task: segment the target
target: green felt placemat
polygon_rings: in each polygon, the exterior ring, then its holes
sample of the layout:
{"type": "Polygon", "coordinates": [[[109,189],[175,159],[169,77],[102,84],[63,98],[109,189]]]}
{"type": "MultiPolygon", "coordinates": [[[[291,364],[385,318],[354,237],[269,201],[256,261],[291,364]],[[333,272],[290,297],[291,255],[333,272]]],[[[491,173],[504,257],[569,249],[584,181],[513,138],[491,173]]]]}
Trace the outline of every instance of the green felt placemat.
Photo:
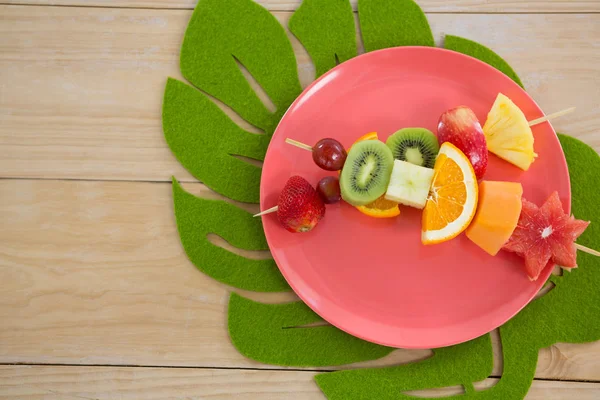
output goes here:
{"type": "Polygon", "coordinates": [[[277,124],[289,106],[301,91],[297,70],[296,60],[290,43],[283,28],[272,14],[258,4],[248,0],[200,0],[188,24],[181,51],[180,65],[183,75],[191,85],[169,78],[163,100],[163,130],[168,144],[175,156],[190,173],[212,189],[234,200],[257,203],[259,199],[260,168],[235,157],[242,156],[262,161],[271,136],[277,124]],[[207,95],[212,96],[225,104],[245,120],[265,132],[262,136],[246,132],[226,116],[207,95]],[[242,73],[243,66],[264,90],[277,109],[273,113],[263,104],[242,73]]]}
{"type": "MultiPolygon", "coordinates": [[[[480,373],[486,364],[492,361],[492,348],[473,347],[470,341],[453,347],[452,357],[447,357],[446,349],[436,349],[433,357],[423,362],[387,368],[350,370],[317,375],[316,381],[328,398],[333,400],[364,399],[392,400],[413,398],[399,393],[404,391],[458,385],[464,385],[466,395],[445,397],[467,399],[521,399],[526,395],[534,377],[539,350],[558,342],[579,343],[600,340],[600,325],[597,320],[600,313],[600,290],[596,289],[600,278],[600,258],[581,252],[578,256],[579,267],[560,276],[552,276],[551,280],[555,286],[550,292],[530,304],[516,316],[500,328],[503,364],[502,377],[496,385],[484,391],[474,391],[472,383],[487,377],[491,371],[491,364],[482,377],[480,373]]],[[[600,156],[590,147],[578,140],[561,134],[559,138],[564,150],[571,176],[572,196],[572,212],[582,220],[600,221],[600,211],[596,205],[596,189],[600,183],[600,156]]],[[[583,245],[594,248],[600,248],[600,225],[591,224],[579,241],[583,245]]]]}
{"type": "Polygon", "coordinates": [[[524,87],[520,79],[510,65],[497,54],[487,47],[470,40],[451,35],[446,35],[444,47],[451,50],[465,54],[485,62],[493,66],[515,81],[518,84],[522,87],[524,87]]]}
{"type": "Polygon", "coordinates": [[[173,194],[176,222],[181,241],[188,257],[201,271],[219,281],[241,289],[268,292],[289,290],[289,286],[279,272],[273,259],[258,260],[246,258],[231,252],[210,242],[207,238],[209,234],[217,235],[224,239],[233,246],[245,250],[269,250],[260,218],[253,218],[252,214],[229,203],[223,201],[198,198],[186,192],[177,181],[173,180],[173,194]]]}
{"type": "MultiPolygon", "coordinates": [[[[164,94],[163,127],[167,143],[179,161],[196,177],[212,189],[234,200],[259,202],[260,169],[237,156],[262,160],[275,126],[289,105],[300,92],[295,58],[283,28],[269,12],[251,0],[199,0],[185,35],[181,53],[181,69],[189,84],[169,78],[164,94]],[[222,102],[248,122],[265,132],[259,135],[242,130],[212,101],[211,96],[222,102]],[[265,91],[277,108],[273,113],[262,103],[240,71],[243,66],[265,91]]],[[[434,351],[434,356],[424,361],[394,367],[354,369],[317,375],[316,382],[329,399],[411,399],[404,391],[456,385],[463,385],[466,393],[456,398],[518,399],[525,396],[535,373],[538,350],[557,342],[586,342],[600,339],[600,326],[595,322],[600,314],[600,293],[594,286],[600,276],[600,260],[586,254],[579,254],[580,268],[551,279],[556,286],[546,295],[532,303],[500,329],[504,364],[503,374],[498,384],[488,390],[475,391],[473,383],[491,374],[493,359],[489,335],[455,346],[434,351]]],[[[303,303],[263,304],[231,294],[228,321],[232,342],[243,355],[261,362],[289,366],[333,366],[380,358],[390,353],[392,349],[362,341],[327,325],[303,303]]],[[[212,244],[208,239],[209,234],[218,235],[235,247],[250,250],[267,249],[261,222],[230,203],[198,198],[185,192],[174,179],[173,186],[175,212],[179,234],[186,253],[196,267],[213,278],[237,288],[259,291],[282,291],[290,290],[272,260],[250,260],[212,244]]],[[[357,47],[353,15],[348,0],[305,0],[289,21],[290,30],[306,48],[315,65],[317,76],[355,55],[357,47]]],[[[413,0],[358,0],[359,26],[366,51],[395,46],[414,45],[434,46],[433,36],[425,15],[413,0]]],[[[576,139],[561,134],[560,139],[569,165],[573,197],[573,211],[579,219],[600,221],[594,194],[600,183],[600,158],[594,150],[576,139]]],[[[449,35],[445,39],[445,47],[480,59],[498,69],[522,86],[522,82],[508,63],[490,49],[471,40],[449,35]]],[[[593,223],[579,240],[580,244],[600,249],[600,230],[593,223]]]]}
{"type": "Polygon", "coordinates": [[[234,293],[230,297],[228,324],[230,336],[233,343],[245,356],[264,363],[300,367],[343,365],[382,357],[390,353],[393,349],[373,344],[354,337],[330,325],[305,327],[307,325],[322,321],[323,320],[302,302],[296,302],[284,304],[262,304],[245,298],[234,293]]]}
{"type": "Polygon", "coordinates": [[[356,56],[357,52],[356,35],[353,12],[350,3],[345,0],[322,1],[318,0],[305,0],[289,20],[289,29],[301,42],[310,54],[316,70],[316,77],[320,76],[338,64],[356,56]]]}
{"type": "Polygon", "coordinates": [[[425,15],[417,4],[411,0],[363,0],[358,2],[359,19],[363,42],[366,52],[397,46],[434,46],[434,39],[425,15]]]}

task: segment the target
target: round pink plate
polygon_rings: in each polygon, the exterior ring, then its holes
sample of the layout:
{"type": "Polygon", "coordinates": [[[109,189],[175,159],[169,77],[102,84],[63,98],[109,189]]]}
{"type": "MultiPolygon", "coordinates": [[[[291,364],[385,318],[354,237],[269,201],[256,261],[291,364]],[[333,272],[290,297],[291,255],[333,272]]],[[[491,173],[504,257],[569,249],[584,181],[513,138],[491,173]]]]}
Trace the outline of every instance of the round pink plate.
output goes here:
{"type": "MultiPolygon", "coordinates": [[[[420,243],[421,211],[403,206],[400,217],[389,219],[375,219],[364,215],[345,202],[327,206],[325,218],[310,233],[289,233],[279,224],[275,213],[263,217],[265,232],[274,259],[290,285],[305,303],[328,322],[357,337],[387,346],[407,348],[436,348],[464,342],[491,331],[511,318],[533,298],[552,272],[549,264],[536,282],[530,282],[524,270],[522,259],[505,251],[492,258],[463,235],[443,244],[425,246],[420,243]]],[[[264,164],[261,185],[261,208],[266,209],[276,205],[278,194],[291,175],[302,175],[314,185],[324,176],[332,173],[321,170],[314,164],[310,152],[283,143],[286,137],[313,145],[321,138],[334,137],[347,147],[365,133],[376,131],[383,142],[391,134],[404,127],[424,127],[435,132],[440,115],[449,108],[464,105],[471,107],[483,124],[499,91],[508,96],[523,110],[529,120],[544,114],[526,92],[501,72],[473,58],[447,50],[425,47],[400,47],[368,53],[341,64],[310,85],[293,104],[282,119],[271,141],[264,164]]],[[[521,181],[526,199],[541,204],[554,190],[558,192],[566,209],[570,210],[570,182],[565,158],[555,132],[548,122],[533,128],[536,152],[540,155],[527,173],[490,154],[486,180],[521,181]]]]}

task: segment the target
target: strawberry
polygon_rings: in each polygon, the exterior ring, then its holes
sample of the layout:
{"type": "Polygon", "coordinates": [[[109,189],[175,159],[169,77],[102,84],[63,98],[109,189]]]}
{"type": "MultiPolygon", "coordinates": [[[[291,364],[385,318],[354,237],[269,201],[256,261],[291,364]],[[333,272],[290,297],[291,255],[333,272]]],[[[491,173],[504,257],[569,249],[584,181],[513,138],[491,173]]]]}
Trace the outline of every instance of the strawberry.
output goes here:
{"type": "Polygon", "coordinates": [[[323,217],[325,213],[325,205],[323,201],[311,184],[305,179],[299,176],[292,176],[287,182],[280,194],[278,204],[277,216],[281,224],[290,232],[307,232],[313,229],[316,225],[323,217]]]}

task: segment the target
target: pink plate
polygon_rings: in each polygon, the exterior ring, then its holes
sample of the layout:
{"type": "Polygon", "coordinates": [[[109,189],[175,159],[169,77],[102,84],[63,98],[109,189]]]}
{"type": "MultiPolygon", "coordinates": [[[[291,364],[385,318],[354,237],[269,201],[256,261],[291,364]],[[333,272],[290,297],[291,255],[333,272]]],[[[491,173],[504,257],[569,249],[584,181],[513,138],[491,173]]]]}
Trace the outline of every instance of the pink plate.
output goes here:
{"type": "MultiPolygon", "coordinates": [[[[549,264],[536,282],[529,281],[520,258],[505,251],[492,258],[462,235],[448,242],[426,247],[420,243],[421,211],[404,207],[399,218],[376,219],[365,216],[346,203],[328,205],[325,217],[312,232],[300,234],[289,233],[279,225],[275,213],[263,217],[265,232],[274,259],[290,285],[306,304],[327,321],[352,335],[387,346],[407,348],[436,348],[464,342],[489,332],[510,319],[532,299],[550,275],[553,266],[549,264]]],[[[336,138],[347,148],[360,136],[375,130],[383,141],[396,130],[406,127],[424,127],[436,133],[438,117],[447,109],[462,105],[470,106],[483,124],[499,91],[508,96],[523,110],[529,120],[544,114],[526,92],[501,72],[473,58],[447,50],[425,47],[401,47],[367,53],[337,66],[308,87],[292,105],[281,121],[271,141],[264,164],[261,185],[261,208],[266,209],[276,204],[279,191],[291,175],[302,175],[314,185],[327,173],[315,165],[309,152],[283,143],[287,137],[312,145],[325,136],[336,138]]],[[[525,198],[540,204],[556,189],[566,208],[570,210],[570,182],[565,158],[555,132],[548,122],[533,128],[536,152],[540,155],[527,173],[491,155],[485,180],[522,181],[525,198]]]]}

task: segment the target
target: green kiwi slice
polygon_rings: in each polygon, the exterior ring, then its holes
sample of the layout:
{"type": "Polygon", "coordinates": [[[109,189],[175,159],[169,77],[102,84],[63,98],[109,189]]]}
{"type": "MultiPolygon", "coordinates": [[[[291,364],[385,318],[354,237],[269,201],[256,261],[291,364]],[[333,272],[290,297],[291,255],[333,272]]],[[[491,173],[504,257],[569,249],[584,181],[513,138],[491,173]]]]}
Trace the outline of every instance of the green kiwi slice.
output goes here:
{"type": "Polygon", "coordinates": [[[378,140],[366,140],[354,144],[351,148],[346,160],[340,176],[340,185],[342,198],[347,202],[355,206],[359,206],[368,204],[376,200],[386,192],[389,182],[393,166],[394,160],[392,153],[388,147],[382,142],[378,140]]]}
{"type": "Polygon", "coordinates": [[[436,157],[439,151],[439,144],[436,136],[430,131],[424,128],[404,128],[391,135],[386,142],[387,147],[391,150],[394,158],[400,160],[428,168],[433,168],[436,157]]]}

